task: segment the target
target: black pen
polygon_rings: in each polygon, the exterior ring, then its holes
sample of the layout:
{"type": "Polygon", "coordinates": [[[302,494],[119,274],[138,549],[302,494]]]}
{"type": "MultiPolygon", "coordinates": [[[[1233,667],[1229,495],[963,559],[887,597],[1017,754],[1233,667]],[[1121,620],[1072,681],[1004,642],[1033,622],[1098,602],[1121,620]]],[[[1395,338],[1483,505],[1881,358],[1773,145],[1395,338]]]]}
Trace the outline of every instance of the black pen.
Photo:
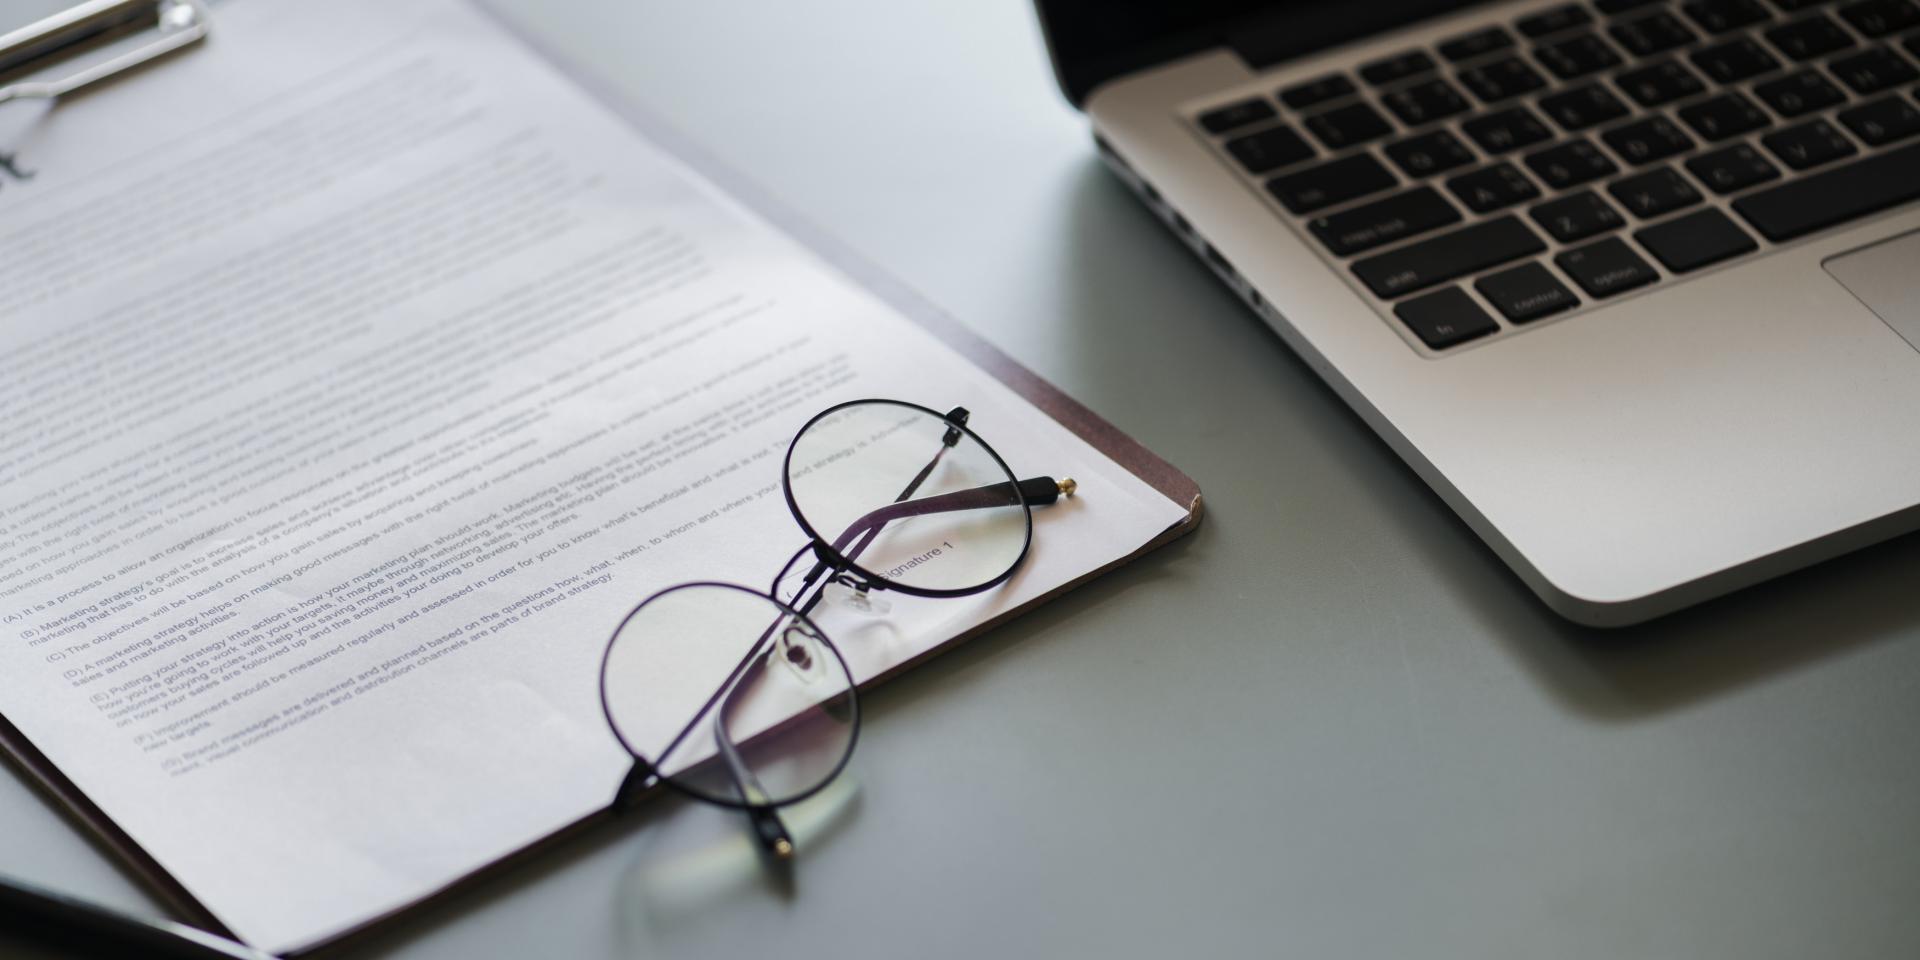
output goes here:
{"type": "Polygon", "coordinates": [[[0,875],[0,933],[15,935],[84,956],[134,956],[164,960],[275,960],[270,955],[193,927],[169,921],[143,919],[40,888],[0,875]]]}

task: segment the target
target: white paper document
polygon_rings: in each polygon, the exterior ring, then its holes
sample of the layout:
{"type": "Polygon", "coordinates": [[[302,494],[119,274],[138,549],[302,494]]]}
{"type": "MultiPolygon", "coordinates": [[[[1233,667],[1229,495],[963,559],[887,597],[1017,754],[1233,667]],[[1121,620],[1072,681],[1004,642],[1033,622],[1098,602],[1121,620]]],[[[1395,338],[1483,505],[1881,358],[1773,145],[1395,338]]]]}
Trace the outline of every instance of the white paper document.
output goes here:
{"type": "Polygon", "coordinates": [[[971,426],[1022,475],[1075,476],[1080,496],[1036,512],[1033,551],[1015,579],[977,598],[895,601],[891,631],[840,642],[859,677],[872,677],[995,615],[1130,553],[1186,517],[1184,511],[663,152],[480,14],[460,4],[243,0],[221,6],[208,43],[50,111],[17,103],[0,111],[0,561],[0,711],[215,915],[251,944],[277,951],[312,945],[414,901],[607,805],[629,764],[598,709],[597,668],[604,643],[627,609],[655,589],[693,578],[764,585],[805,540],[780,494],[781,454],[801,423],[831,403],[868,396],[972,410],[971,426]]]}

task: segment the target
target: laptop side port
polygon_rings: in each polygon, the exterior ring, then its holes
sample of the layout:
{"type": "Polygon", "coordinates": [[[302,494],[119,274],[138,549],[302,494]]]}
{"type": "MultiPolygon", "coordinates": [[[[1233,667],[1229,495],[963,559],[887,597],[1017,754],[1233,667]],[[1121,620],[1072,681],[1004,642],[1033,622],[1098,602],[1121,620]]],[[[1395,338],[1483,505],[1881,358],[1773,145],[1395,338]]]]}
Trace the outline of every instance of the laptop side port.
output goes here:
{"type": "Polygon", "coordinates": [[[1236,269],[1228,259],[1193,227],[1190,221],[1177,210],[1103,138],[1095,134],[1095,140],[1099,155],[1111,171],[1125,184],[1136,193],[1149,209],[1166,225],[1232,290],[1258,312],[1265,314],[1269,307],[1260,295],[1236,269]]]}

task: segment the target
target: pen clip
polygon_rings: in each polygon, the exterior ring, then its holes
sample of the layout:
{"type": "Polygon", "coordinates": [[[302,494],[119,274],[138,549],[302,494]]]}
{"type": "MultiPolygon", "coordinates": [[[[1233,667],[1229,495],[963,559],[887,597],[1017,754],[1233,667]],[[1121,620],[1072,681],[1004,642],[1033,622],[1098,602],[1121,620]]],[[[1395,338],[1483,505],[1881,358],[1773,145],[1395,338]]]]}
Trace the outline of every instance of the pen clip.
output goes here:
{"type": "Polygon", "coordinates": [[[49,99],[61,97],[205,39],[211,28],[211,15],[202,0],[94,0],[0,37],[0,69],[19,68],[124,29],[144,9],[156,14],[159,37],[134,49],[53,80],[19,82],[0,87],[0,103],[18,99],[49,99]]]}

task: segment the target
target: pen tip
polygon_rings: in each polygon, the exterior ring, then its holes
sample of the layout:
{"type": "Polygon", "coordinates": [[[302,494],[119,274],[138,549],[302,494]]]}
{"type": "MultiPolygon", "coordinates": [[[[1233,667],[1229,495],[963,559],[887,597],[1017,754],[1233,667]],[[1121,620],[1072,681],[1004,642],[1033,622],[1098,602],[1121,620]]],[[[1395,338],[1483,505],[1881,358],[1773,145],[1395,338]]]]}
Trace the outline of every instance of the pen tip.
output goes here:
{"type": "Polygon", "coordinates": [[[772,852],[779,859],[785,860],[791,858],[794,849],[792,843],[784,837],[775,841],[772,846],[772,852]]]}

